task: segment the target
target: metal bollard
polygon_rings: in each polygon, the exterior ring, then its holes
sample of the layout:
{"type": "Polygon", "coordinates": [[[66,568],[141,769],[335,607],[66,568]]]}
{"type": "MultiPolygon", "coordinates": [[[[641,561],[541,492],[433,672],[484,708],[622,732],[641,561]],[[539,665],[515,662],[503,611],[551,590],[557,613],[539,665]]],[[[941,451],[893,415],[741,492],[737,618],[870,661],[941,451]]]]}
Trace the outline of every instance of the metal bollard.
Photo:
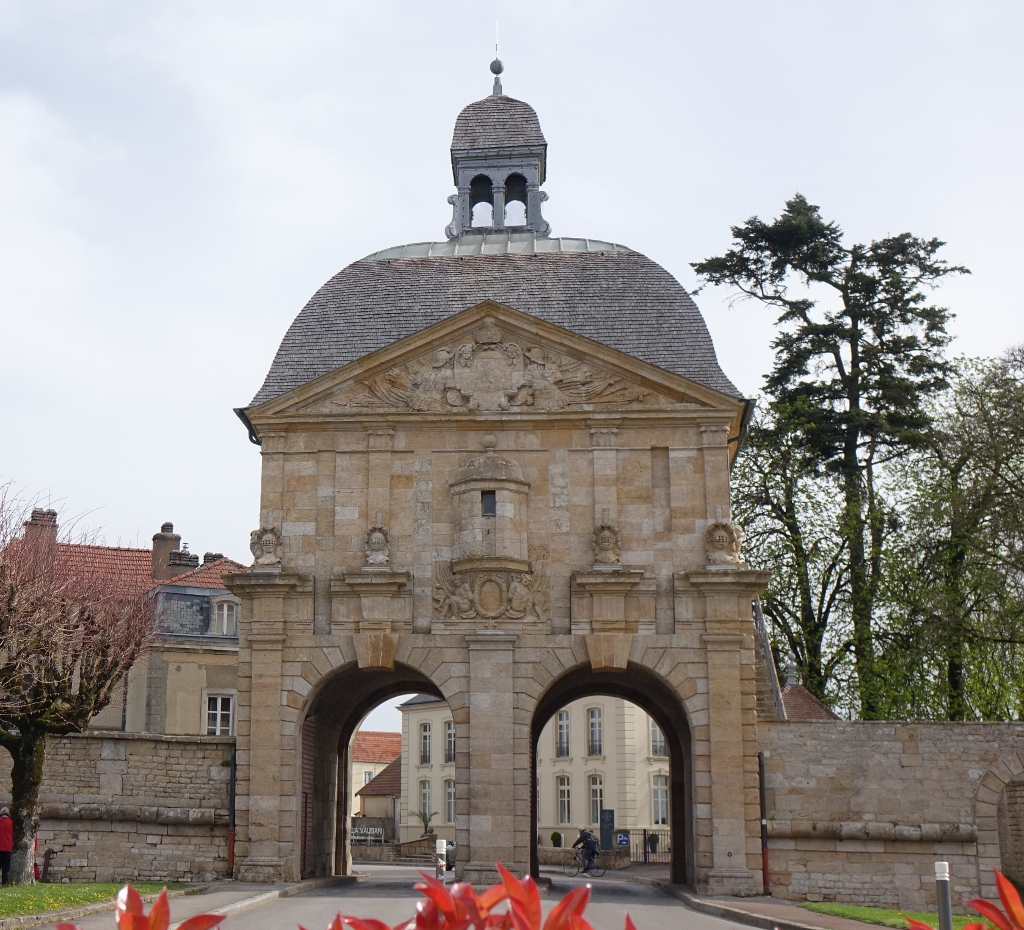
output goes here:
{"type": "Polygon", "coordinates": [[[950,874],[948,862],[935,862],[935,873],[937,896],[939,930],[953,930],[950,887],[950,874]]]}
{"type": "Polygon", "coordinates": [[[446,853],[446,841],[438,837],[435,841],[436,878],[443,882],[445,877],[446,853]]]}

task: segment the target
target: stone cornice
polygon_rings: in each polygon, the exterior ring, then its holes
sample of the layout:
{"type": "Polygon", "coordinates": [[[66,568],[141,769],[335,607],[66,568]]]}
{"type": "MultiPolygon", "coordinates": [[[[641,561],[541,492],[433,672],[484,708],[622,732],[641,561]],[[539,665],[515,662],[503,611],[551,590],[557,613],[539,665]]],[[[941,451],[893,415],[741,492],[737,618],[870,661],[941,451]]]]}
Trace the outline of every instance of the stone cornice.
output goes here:
{"type": "MultiPolygon", "coordinates": [[[[369,571],[346,572],[344,576],[345,585],[354,592],[361,595],[380,596],[394,596],[398,594],[399,590],[410,582],[412,576],[410,572],[402,571],[397,572],[371,570],[369,571]]],[[[332,593],[336,593],[336,582],[332,580],[331,587],[332,593]]]]}
{"type": "Polygon", "coordinates": [[[752,598],[763,592],[769,583],[771,576],[771,572],[744,568],[707,569],[677,572],[676,579],[697,589],[699,593],[705,596],[726,595],[746,595],[752,598]]]}
{"type": "Polygon", "coordinates": [[[597,570],[573,573],[572,578],[573,584],[582,588],[592,595],[621,594],[629,594],[643,580],[645,573],[643,569],[638,569],[623,567],[619,569],[597,570]]]}
{"type": "Polygon", "coordinates": [[[457,574],[473,571],[495,572],[502,571],[529,574],[531,570],[530,562],[526,560],[500,556],[472,556],[454,560],[451,563],[452,571],[457,574]]]}
{"type": "Polygon", "coordinates": [[[280,572],[265,571],[252,571],[248,572],[224,575],[224,583],[232,593],[254,597],[280,597],[291,594],[311,594],[313,589],[313,575],[282,571],[280,572]]]}

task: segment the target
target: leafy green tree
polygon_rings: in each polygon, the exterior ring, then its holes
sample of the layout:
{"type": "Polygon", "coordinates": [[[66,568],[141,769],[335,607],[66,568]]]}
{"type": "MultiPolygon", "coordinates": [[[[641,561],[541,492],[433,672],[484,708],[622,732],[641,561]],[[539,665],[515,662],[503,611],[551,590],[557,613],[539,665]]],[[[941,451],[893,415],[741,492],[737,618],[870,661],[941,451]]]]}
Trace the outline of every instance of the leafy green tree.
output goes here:
{"type": "Polygon", "coordinates": [[[764,385],[775,415],[798,437],[812,469],[835,476],[845,502],[838,530],[844,544],[860,710],[863,718],[877,718],[882,710],[881,687],[875,667],[874,614],[880,579],[884,514],[873,492],[873,471],[880,462],[924,445],[929,424],[926,400],[946,384],[947,309],[927,303],[927,291],[947,275],[967,272],[936,257],[944,242],[903,233],[862,244],[845,245],[838,224],[824,221],[817,207],[798,194],[787,203],[781,216],[769,224],[755,217],[732,229],[734,249],[692,266],[705,284],[728,286],[777,310],[776,362],[764,385]]]}
{"type": "Polygon", "coordinates": [[[895,464],[889,482],[899,503],[902,525],[898,544],[890,550],[882,596],[891,620],[880,635],[887,688],[887,712],[894,716],[937,716],[949,719],[1020,719],[1024,714],[1024,681],[1019,671],[1024,651],[1024,517],[1020,503],[1024,496],[1024,347],[1016,347],[998,360],[964,361],[957,366],[950,390],[936,402],[928,444],[910,459],[895,464]]]}
{"type": "Polygon", "coordinates": [[[794,653],[804,686],[824,702],[835,705],[839,695],[829,686],[837,669],[846,662],[852,643],[849,637],[849,610],[846,541],[836,533],[836,515],[842,511],[842,498],[829,478],[816,473],[806,460],[798,435],[773,417],[771,408],[757,413],[748,428],[747,435],[732,475],[733,517],[744,527],[746,559],[756,567],[772,570],[771,583],[762,598],[762,606],[776,639],[781,639],[782,650],[794,653]]]}

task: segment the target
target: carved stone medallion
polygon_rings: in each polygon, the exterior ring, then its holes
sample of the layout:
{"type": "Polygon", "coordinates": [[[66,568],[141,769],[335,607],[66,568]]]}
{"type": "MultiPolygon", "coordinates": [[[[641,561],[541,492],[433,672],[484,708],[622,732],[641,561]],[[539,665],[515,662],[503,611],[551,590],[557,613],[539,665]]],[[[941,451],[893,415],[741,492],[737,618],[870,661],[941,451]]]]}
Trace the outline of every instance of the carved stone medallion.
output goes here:
{"type": "Polygon", "coordinates": [[[453,572],[450,562],[437,562],[435,566],[435,576],[433,592],[435,616],[441,621],[484,620],[487,627],[496,628],[499,620],[526,620],[543,624],[549,586],[545,577],[535,571],[530,573],[477,569],[461,572],[453,572]]]}

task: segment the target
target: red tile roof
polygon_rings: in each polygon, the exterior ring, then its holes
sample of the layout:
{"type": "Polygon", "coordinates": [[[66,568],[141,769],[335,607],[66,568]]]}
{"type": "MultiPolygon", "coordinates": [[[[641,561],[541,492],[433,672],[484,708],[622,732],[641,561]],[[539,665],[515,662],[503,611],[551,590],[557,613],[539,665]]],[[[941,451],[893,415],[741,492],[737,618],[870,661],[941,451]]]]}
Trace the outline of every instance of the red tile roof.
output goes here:
{"type": "Polygon", "coordinates": [[[224,589],[223,576],[230,574],[247,571],[247,567],[229,558],[223,557],[205,563],[184,573],[162,581],[158,584],[185,586],[197,588],[216,589],[224,589]]]}
{"type": "Polygon", "coordinates": [[[57,543],[57,559],[72,569],[100,575],[113,587],[125,587],[130,593],[144,593],[152,587],[152,550],[67,543],[57,543]]]}
{"type": "Polygon", "coordinates": [[[357,796],[379,796],[400,797],[402,788],[401,769],[401,756],[399,756],[357,792],[357,796]]]}
{"type": "Polygon", "coordinates": [[[836,720],[841,719],[830,709],[802,685],[787,683],[782,690],[783,703],[785,707],[787,719],[793,721],[836,720]]]}
{"type": "Polygon", "coordinates": [[[381,763],[389,763],[400,757],[402,749],[401,742],[401,734],[396,732],[358,730],[353,739],[351,749],[351,760],[358,762],[381,763]]]}

